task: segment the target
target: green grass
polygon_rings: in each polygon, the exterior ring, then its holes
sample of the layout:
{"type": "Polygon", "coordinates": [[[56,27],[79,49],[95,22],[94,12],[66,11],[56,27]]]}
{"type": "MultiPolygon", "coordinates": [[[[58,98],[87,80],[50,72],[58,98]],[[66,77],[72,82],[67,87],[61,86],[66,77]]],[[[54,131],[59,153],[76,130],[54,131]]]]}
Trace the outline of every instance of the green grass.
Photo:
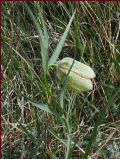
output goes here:
{"type": "Polygon", "coordinates": [[[31,2],[26,6],[26,2],[2,2],[2,72],[3,76],[2,89],[2,128],[3,132],[2,139],[2,152],[5,159],[27,158],[32,159],[82,159],[88,159],[107,159],[120,158],[120,151],[119,147],[120,143],[120,71],[120,4],[111,2],[68,2],[64,3],[60,2],[55,3],[51,2],[42,3],[31,2]],[[68,56],[89,65],[94,69],[96,76],[94,83],[94,89],[89,92],[76,94],[72,91],[66,90],[60,83],[56,77],[56,69],[53,67],[56,61],[68,56]],[[76,11],[75,16],[73,11],[76,11]],[[32,10],[30,11],[27,6],[32,10]],[[41,15],[41,9],[43,12],[41,15]]]}

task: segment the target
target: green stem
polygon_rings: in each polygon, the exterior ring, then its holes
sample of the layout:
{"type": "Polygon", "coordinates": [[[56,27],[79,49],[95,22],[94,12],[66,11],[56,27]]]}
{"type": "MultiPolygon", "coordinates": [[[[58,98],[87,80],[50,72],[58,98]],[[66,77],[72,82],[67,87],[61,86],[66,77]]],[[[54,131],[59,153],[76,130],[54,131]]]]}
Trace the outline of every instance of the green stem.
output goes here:
{"type": "Polygon", "coordinates": [[[66,124],[68,133],[67,138],[68,138],[67,143],[67,148],[66,155],[65,159],[70,159],[71,157],[71,153],[72,155],[71,151],[72,153],[72,145],[71,147],[72,143],[72,134],[71,136],[72,131],[71,116],[72,106],[75,101],[76,97],[76,94],[72,94],[69,105],[68,109],[67,114],[66,124]]]}
{"type": "Polygon", "coordinates": [[[72,142],[71,135],[72,134],[68,134],[67,137],[68,138],[67,145],[67,150],[65,159],[70,159],[71,146],[71,140],[72,142]]]}
{"type": "Polygon", "coordinates": [[[68,140],[67,141],[67,148],[66,155],[65,159],[70,159],[71,148],[71,144],[72,140],[71,133],[72,131],[70,123],[70,118],[69,120],[70,115],[69,110],[70,112],[70,105],[68,109],[67,120],[66,121],[68,133],[67,136],[68,140]]]}

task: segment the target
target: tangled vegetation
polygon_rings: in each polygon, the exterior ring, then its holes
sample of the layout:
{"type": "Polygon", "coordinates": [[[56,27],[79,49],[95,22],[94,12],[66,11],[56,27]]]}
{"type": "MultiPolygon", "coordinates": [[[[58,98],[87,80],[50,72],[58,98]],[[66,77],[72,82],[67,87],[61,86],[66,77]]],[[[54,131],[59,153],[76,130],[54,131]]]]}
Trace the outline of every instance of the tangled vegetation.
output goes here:
{"type": "Polygon", "coordinates": [[[2,87],[2,154],[4,159],[64,159],[116,159],[120,159],[120,3],[114,2],[64,2],[57,2],[2,2],[2,72],[3,76],[2,87]],[[55,67],[51,67],[47,73],[46,68],[47,60],[52,58],[58,43],[61,50],[57,49],[59,56],[53,60],[49,61],[54,65],[55,60],[60,60],[66,57],[70,57],[90,66],[94,71],[97,77],[93,80],[94,86],[93,91],[77,93],[71,90],[66,89],[58,80],[56,76],[56,71],[55,67]],[[44,57],[46,51],[49,55],[44,57]],[[38,22],[39,26],[37,26],[36,21],[38,22]],[[41,33],[44,33],[42,38],[41,33]],[[62,38],[62,42],[59,43],[62,38]]]}

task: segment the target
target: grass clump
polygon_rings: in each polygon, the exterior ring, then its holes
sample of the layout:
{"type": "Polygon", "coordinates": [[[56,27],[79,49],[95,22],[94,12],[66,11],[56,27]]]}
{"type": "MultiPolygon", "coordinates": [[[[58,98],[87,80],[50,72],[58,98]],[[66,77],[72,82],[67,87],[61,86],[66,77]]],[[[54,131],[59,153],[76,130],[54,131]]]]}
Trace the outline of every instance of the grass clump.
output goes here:
{"type": "Polygon", "coordinates": [[[94,159],[98,158],[106,159],[120,157],[118,148],[119,142],[119,123],[120,118],[119,114],[120,100],[120,28],[120,4],[111,2],[100,3],[98,2],[68,2],[64,3],[60,2],[55,3],[51,2],[42,3],[33,2],[29,3],[21,2],[2,2],[2,71],[3,75],[2,90],[2,128],[3,132],[2,139],[2,152],[4,158],[29,158],[33,159],[37,158],[54,159],[73,158],[94,159]],[[60,60],[67,56],[89,65],[95,70],[96,76],[94,83],[94,89],[89,92],[77,94],[70,90],[64,91],[64,87],[62,88],[56,77],[56,73],[54,67],[56,60],[60,60]]]}

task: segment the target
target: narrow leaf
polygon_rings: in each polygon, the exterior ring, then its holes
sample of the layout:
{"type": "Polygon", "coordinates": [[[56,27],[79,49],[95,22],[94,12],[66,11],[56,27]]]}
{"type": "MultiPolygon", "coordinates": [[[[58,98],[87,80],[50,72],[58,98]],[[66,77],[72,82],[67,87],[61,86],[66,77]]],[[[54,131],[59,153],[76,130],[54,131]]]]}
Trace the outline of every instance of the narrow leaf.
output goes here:
{"type": "Polygon", "coordinates": [[[39,16],[41,20],[42,24],[43,31],[44,35],[44,46],[47,50],[48,48],[48,34],[47,30],[44,19],[41,8],[40,7],[37,2],[37,7],[39,12],[39,16]]]}
{"type": "Polygon", "coordinates": [[[59,56],[61,52],[63,46],[65,42],[67,36],[70,29],[71,24],[75,15],[76,11],[75,10],[67,26],[65,31],[61,37],[61,38],[58,44],[51,57],[48,62],[48,66],[49,68],[52,64],[53,66],[59,56]]]}
{"type": "Polygon", "coordinates": [[[48,105],[42,104],[41,103],[39,104],[29,101],[31,104],[40,109],[44,111],[49,113],[54,114],[54,112],[53,112],[49,109],[48,105]]]}
{"type": "Polygon", "coordinates": [[[42,14],[43,13],[40,13],[41,11],[39,10],[39,14],[40,19],[42,22],[43,27],[42,29],[40,25],[37,21],[36,18],[27,4],[26,2],[25,5],[28,10],[28,12],[31,18],[32,19],[38,33],[41,46],[41,52],[42,60],[42,64],[44,72],[47,72],[48,56],[48,41],[47,30],[45,26],[44,20],[42,14]]]}
{"type": "Polygon", "coordinates": [[[54,137],[60,141],[62,142],[60,143],[64,143],[62,144],[66,145],[66,142],[62,140],[64,139],[62,139],[54,132],[49,128],[48,129],[48,130],[54,137]]]}
{"type": "Polygon", "coordinates": [[[113,90],[113,92],[109,98],[106,104],[101,111],[99,116],[95,125],[90,139],[85,151],[85,153],[82,159],[87,159],[92,147],[93,143],[94,142],[97,135],[99,125],[101,124],[105,117],[106,113],[108,109],[113,103],[114,102],[116,97],[120,94],[120,89],[118,89],[115,93],[113,90]]]}

